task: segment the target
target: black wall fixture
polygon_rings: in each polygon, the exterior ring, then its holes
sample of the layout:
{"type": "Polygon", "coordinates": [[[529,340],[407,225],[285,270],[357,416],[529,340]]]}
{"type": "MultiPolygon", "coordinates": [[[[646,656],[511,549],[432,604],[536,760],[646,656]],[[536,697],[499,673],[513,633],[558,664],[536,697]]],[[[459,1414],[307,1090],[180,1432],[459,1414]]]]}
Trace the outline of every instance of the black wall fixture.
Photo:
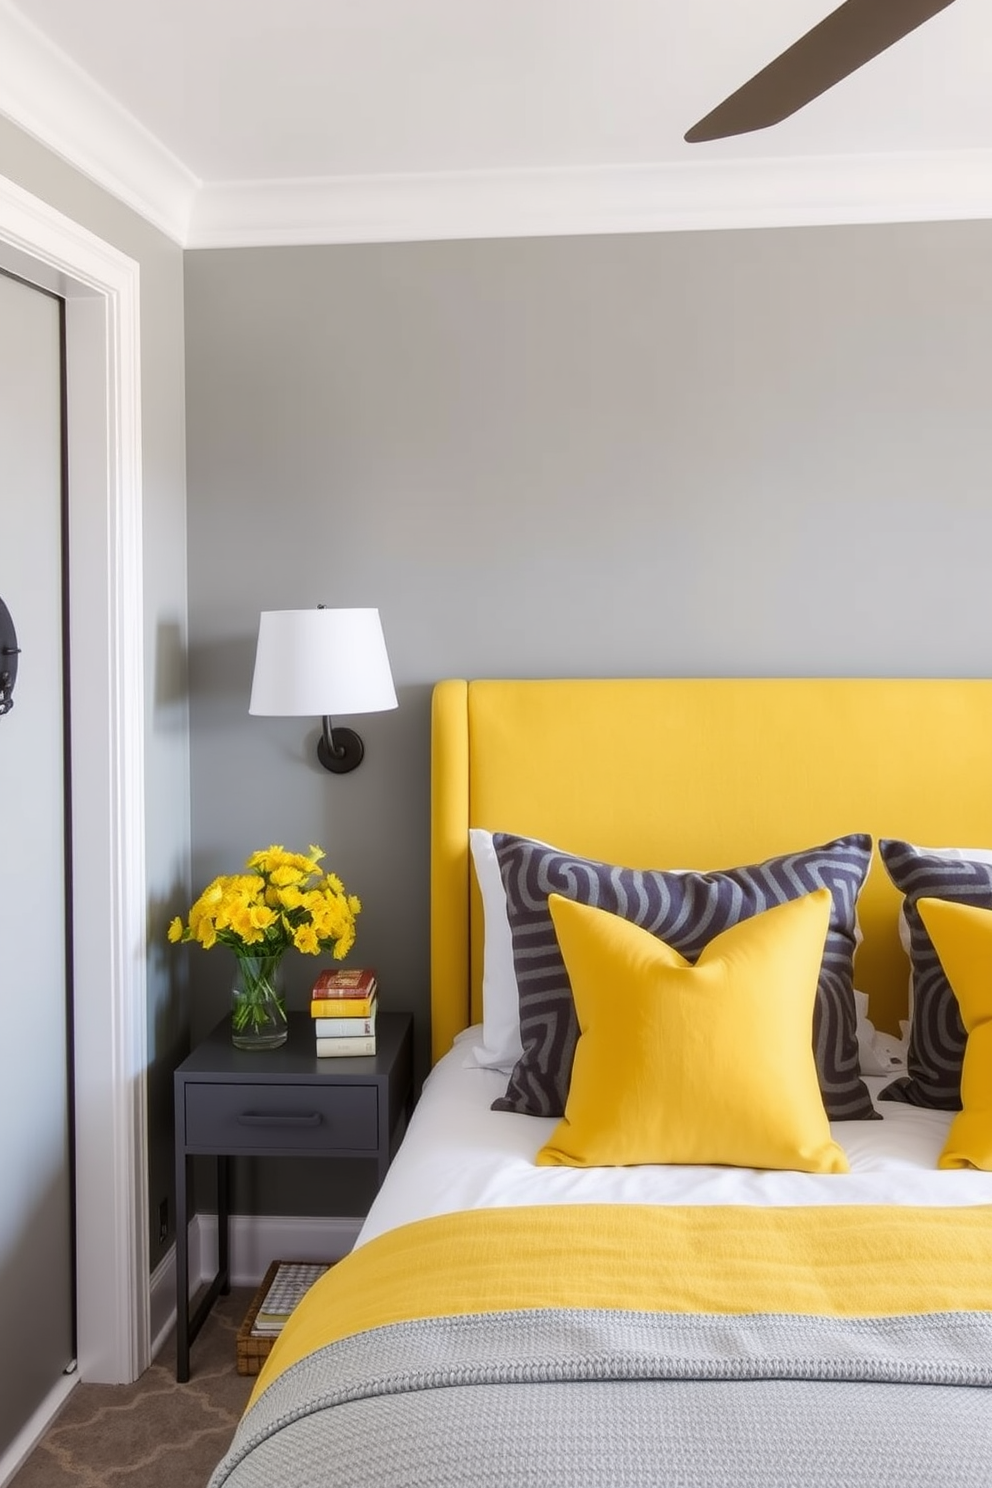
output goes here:
{"type": "Polygon", "coordinates": [[[14,624],[6,604],[0,598],[0,716],[9,712],[13,706],[13,689],[16,681],[19,650],[14,624]]]}

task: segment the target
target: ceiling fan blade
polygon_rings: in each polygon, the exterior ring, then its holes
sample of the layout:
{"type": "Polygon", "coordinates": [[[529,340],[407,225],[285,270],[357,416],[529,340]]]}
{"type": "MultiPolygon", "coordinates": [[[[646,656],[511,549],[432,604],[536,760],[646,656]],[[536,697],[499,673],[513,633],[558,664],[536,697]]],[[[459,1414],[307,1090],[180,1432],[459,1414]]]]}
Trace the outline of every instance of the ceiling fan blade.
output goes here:
{"type": "Polygon", "coordinates": [[[789,116],[947,7],[954,0],[847,0],[697,123],[683,137],[690,144],[763,129],[789,116]]]}

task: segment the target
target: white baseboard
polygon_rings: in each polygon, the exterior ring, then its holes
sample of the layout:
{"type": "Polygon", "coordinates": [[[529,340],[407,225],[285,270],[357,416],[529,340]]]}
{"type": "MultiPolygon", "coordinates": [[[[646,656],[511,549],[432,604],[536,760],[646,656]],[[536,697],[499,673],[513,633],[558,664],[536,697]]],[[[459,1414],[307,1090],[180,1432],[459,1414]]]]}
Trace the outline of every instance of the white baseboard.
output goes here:
{"type": "Polygon", "coordinates": [[[6,1488],[59,1413],[72,1390],[80,1381],[77,1371],[69,1375],[62,1376],[5,1451],[0,1454],[0,1488],[6,1488]]]}
{"type": "Polygon", "coordinates": [[[150,1277],[150,1349],[152,1360],[156,1359],[165,1340],[176,1320],[176,1269],[175,1248],[174,1243],[150,1277]]]}
{"type": "MultiPolygon", "coordinates": [[[[232,1286],[258,1286],[272,1260],[339,1260],[351,1250],[362,1223],[361,1218],[231,1215],[230,1220],[230,1257],[232,1286]]],[[[200,1282],[208,1280],[215,1274],[217,1265],[217,1221],[214,1215],[196,1215],[192,1223],[190,1237],[190,1275],[200,1282]],[[194,1252],[194,1226],[196,1230],[196,1248],[194,1252]]]]}
{"type": "MultiPolygon", "coordinates": [[[[272,1260],[339,1260],[351,1250],[362,1222],[361,1218],[231,1215],[230,1220],[231,1283],[235,1286],[258,1286],[272,1260]]],[[[175,1322],[175,1250],[173,1246],[151,1276],[151,1323],[152,1357],[156,1356],[175,1322]]],[[[195,1215],[189,1226],[189,1261],[190,1295],[213,1277],[217,1268],[217,1220],[215,1215],[195,1215]]]]}

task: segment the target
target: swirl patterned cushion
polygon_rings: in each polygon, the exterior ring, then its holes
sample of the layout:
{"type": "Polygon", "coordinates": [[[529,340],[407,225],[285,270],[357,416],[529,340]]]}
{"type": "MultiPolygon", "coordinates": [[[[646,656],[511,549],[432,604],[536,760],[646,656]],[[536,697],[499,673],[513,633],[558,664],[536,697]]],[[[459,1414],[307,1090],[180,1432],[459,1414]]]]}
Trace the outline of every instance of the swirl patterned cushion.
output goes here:
{"type": "Polygon", "coordinates": [[[992,909],[992,853],[984,849],[922,847],[897,839],[880,839],[879,852],[891,880],[904,896],[902,908],[911,967],[910,997],[911,1015],[906,1075],[887,1086],[880,1098],[940,1110],[958,1110],[961,1106],[961,1075],[967,1036],[954,993],[918,909],[919,899],[928,898],[992,909]]]}
{"type": "MultiPolygon", "coordinates": [[[[563,1115],[579,1029],[569,982],[547,901],[551,893],[618,914],[649,931],[692,962],[717,934],[760,912],[825,887],[831,894],[830,922],[818,981],[811,1034],[819,1085],[828,1117],[836,1120],[877,1118],[868,1090],[860,1076],[853,978],[857,901],[870,864],[872,842],[868,834],[851,834],[818,846],[749,865],[708,873],[624,868],[570,855],[540,842],[500,832],[492,836],[505,891],[519,1004],[522,1053],[509,1078],[506,1092],[492,1108],[539,1116],[563,1115]]],[[[624,988],[616,988],[616,1017],[624,1018],[624,988]]]]}

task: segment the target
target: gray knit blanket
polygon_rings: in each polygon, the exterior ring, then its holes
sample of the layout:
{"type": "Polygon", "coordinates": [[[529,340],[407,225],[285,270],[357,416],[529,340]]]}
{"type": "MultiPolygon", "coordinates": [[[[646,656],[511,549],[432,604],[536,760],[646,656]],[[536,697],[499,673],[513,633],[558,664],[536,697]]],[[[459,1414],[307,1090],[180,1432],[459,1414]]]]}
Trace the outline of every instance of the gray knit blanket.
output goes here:
{"type": "Polygon", "coordinates": [[[389,1325],[327,1345],[278,1376],[245,1415],[208,1488],[627,1488],[939,1488],[989,1488],[992,1483],[992,1316],[984,1312],[844,1320],[785,1315],[714,1316],[569,1309],[480,1314],[389,1325]]]}

